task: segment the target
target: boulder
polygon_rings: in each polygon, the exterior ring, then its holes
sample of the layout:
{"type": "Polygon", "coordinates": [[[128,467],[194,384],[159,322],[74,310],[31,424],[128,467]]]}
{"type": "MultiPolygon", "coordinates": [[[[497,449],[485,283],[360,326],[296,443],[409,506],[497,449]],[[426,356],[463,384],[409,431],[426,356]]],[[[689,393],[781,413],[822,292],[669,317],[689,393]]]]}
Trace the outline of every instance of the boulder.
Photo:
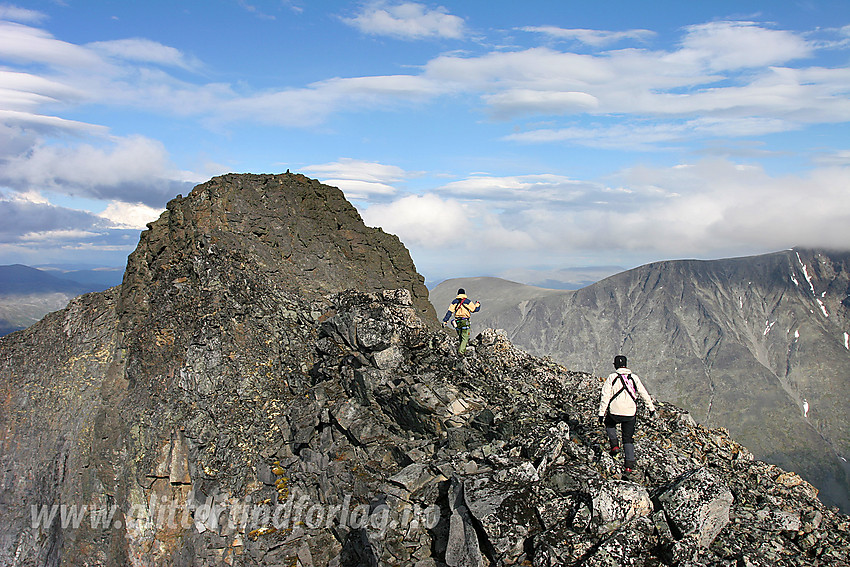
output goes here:
{"type": "Polygon", "coordinates": [[[730,511],[734,500],[730,489],[707,469],[703,467],[686,474],[675,482],[670,488],[662,493],[659,498],[674,535],[694,538],[700,547],[705,548],[709,546],[720,532],[730,522],[730,511]]]}

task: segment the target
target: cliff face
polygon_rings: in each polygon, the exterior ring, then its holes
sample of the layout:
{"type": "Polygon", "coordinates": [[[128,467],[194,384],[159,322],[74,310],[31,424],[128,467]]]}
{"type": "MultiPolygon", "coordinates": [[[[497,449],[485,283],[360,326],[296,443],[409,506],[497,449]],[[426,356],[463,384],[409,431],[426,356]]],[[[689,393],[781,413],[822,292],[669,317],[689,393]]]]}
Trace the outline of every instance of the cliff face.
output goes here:
{"type": "Polygon", "coordinates": [[[81,297],[29,329],[0,339],[1,394],[0,565],[385,565],[453,566],[529,563],[535,565],[698,565],[765,560],[784,565],[837,565],[850,551],[849,519],[817,501],[815,489],[795,475],[757,461],[723,431],[697,426],[684,411],[663,403],[657,420],[642,421],[637,441],[642,473],[624,478],[620,461],[608,454],[594,417],[600,386],[598,379],[522,353],[496,332],[486,331],[474,340],[475,355],[458,359],[455,336],[435,327],[421,280],[397,240],[356,222],[356,214],[334,191],[300,176],[231,176],[218,178],[176,201],[142,238],[120,288],[81,297]]]}

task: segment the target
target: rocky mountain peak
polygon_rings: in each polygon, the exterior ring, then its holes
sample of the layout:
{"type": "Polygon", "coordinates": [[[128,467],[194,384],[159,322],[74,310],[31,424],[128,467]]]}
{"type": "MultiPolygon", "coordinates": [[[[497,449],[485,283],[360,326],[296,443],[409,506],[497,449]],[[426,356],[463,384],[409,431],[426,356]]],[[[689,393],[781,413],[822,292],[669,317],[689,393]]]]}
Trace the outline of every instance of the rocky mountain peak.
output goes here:
{"type": "Polygon", "coordinates": [[[232,174],[224,175],[197,186],[185,197],[180,196],[168,203],[166,211],[142,233],[139,245],[129,258],[122,289],[121,314],[142,315],[153,298],[162,295],[175,286],[214,286],[225,261],[234,271],[252,269],[272,287],[315,296],[351,288],[367,291],[402,288],[409,289],[421,317],[431,325],[436,325],[436,318],[422,276],[418,274],[407,250],[396,236],[365,226],[358,212],[345,198],[340,190],[300,174],[285,173],[276,175],[232,174]],[[214,263],[209,260],[214,256],[220,257],[214,263]]]}

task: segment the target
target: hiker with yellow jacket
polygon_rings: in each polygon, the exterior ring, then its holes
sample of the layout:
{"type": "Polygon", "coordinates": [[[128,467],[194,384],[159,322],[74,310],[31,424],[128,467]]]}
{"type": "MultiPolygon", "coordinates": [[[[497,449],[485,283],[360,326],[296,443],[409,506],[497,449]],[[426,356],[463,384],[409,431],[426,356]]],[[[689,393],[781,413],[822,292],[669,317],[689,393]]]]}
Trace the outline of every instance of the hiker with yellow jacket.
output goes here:
{"type": "Polygon", "coordinates": [[[468,298],[464,289],[459,288],[455,299],[451,302],[443,319],[443,323],[445,326],[453,315],[455,322],[455,326],[460,342],[458,352],[462,355],[465,353],[469,339],[470,329],[470,320],[471,314],[480,311],[480,302],[477,301],[473,302],[468,298]]]}

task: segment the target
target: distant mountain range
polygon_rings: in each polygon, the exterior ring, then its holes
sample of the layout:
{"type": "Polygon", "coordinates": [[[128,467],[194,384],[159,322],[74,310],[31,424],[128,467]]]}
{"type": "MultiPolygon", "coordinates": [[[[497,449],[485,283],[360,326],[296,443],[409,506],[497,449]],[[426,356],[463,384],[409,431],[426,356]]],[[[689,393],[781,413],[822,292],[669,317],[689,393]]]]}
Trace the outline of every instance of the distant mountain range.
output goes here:
{"type": "Polygon", "coordinates": [[[625,271],[575,291],[546,290],[493,278],[465,278],[445,281],[431,291],[430,297],[440,317],[460,286],[474,299],[482,302],[482,309],[473,322],[473,334],[488,327],[504,329],[511,341],[537,355],[547,355],[571,369],[606,376],[615,354],[627,354],[632,369],[642,377],[653,396],[688,409],[697,421],[709,427],[725,427],[759,457],[798,472],[819,488],[823,499],[850,511],[850,411],[850,257],[849,252],[797,249],[759,256],[706,261],[688,260],[658,262],[625,271]]]}
{"type": "Polygon", "coordinates": [[[103,290],[120,283],[123,273],[122,269],[78,269],[74,270],[38,269],[20,264],[0,266],[0,336],[25,328],[42,318],[45,314],[65,307],[69,300],[84,293],[103,290]]]}

